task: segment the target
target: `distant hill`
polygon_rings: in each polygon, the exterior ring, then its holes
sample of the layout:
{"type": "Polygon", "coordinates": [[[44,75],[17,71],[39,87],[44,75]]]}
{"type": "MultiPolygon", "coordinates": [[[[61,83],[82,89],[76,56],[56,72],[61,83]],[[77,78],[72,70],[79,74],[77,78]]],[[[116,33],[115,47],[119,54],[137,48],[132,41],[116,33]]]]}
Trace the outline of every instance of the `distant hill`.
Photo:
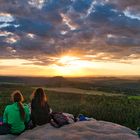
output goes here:
{"type": "Polygon", "coordinates": [[[0,84],[4,84],[7,83],[12,84],[16,83],[30,85],[42,85],[40,86],[49,85],[60,85],[60,84],[65,82],[66,79],[60,76],[52,77],[14,77],[4,76],[0,76],[0,84]]]}
{"type": "Polygon", "coordinates": [[[109,92],[125,94],[130,95],[140,95],[140,78],[130,78],[132,79],[126,78],[107,77],[91,77],[73,78],[65,78],[61,76],[49,77],[16,77],[4,76],[0,76],[0,85],[9,84],[17,84],[33,86],[38,86],[57,87],[72,87],[82,89],[91,90],[95,90],[109,92]]]}

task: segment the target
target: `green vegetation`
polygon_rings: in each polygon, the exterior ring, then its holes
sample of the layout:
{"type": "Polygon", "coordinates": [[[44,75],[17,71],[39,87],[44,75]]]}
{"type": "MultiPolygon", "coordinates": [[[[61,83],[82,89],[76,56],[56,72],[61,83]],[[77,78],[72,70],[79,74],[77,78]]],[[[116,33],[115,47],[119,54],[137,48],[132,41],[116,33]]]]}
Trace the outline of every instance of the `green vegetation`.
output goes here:
{"type": "MultiPolygon", "coordinates": [[[[126,96],[119,96],[91,95],[82,94],[68,93],[53,91],[46,91],[48,97],[48,101],[53,111],[58,111],[71,113],[77,116],[77,115],[81,113],[90,117],[92,117],[98,120],[102,120],[109,121],[123,125],[128,127],[132,129],[136,129],[140,124],[140,100],[138,100],[134,98],[126,96]]],[[[21,90],[25,98],[26,103],[30,102],[30,96],[33,90],[33,87],[29,86],[19,85],[1,85],[0,88],[0,115],[2,115],[5,107],[8,104],[10,104],[10,96],[11,92],[17,89],[21,90]]]]}
{"type": "Polygon", "coordinates": [[[135,99],[140,100],[140,96],[128,96],[128,99],[135,99]]]}

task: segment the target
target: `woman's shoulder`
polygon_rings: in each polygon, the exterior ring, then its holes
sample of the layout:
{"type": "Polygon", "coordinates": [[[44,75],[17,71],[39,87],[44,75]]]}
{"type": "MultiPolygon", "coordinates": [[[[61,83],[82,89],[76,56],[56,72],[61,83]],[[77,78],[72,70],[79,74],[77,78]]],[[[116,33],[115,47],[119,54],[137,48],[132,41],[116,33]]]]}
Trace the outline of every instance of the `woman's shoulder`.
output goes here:
{"type": "Polygon", "coordinates": [[[50,107],[47,101],[45,105],[45,108],[46,106],[47,110],[50,110],[50,107]]]}
{"type": "Polygon", "coordinates": [[[5,110],[8,110],[12,108],[13,106],[13,104],[8,104],[10,105],[6,105],[5,110]]]}
{"type": "Polygon", "coordinates": [[[31,102],[31,104],[34,104],[35,103],[35,99],[32,99],[31,102]]]}

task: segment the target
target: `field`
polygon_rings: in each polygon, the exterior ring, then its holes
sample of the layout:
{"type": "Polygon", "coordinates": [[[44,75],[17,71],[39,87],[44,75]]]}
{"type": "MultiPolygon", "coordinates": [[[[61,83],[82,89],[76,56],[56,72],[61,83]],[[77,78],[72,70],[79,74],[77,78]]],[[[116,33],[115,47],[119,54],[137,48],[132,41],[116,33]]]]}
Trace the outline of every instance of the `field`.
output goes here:
{"type": "MultiPolygon", "coordinates": [[[[117,87],[114,91],[115,87],[114,89],[113,87],[117,86],[117,84],[113,84],[117,81],[112,82],[112,88],[111,88],[110,89],[111,85],[103,87],[103,81],[100,79],[101,84],[97,86],[97,81],[96,83],[96,87],[91,85],[91,81],[90,83],[85,82],[85,79],[83,79],[83,83],[80,83],[77,81],[75,79],[73,83],[68,81],[67,80],[67,84],[65,79],[61,80],[61,81],[54,77],[51,83],[49,82],[50,85],[41,83],[42,84],[32,83],[26,83],[15,80],[15,81],[12,79],[13,82],[9,81],[7,84],[7,81],[1,82],[0,87],[0,115],[2,115],[5,107],[6,105],[11,103],[10,100],[10,94],[15,90],[20,89],[23,94],[25,98],[25,102],[28,103],[30,102],[30,96],[34,89],[41,86],[44,88],[46,93],[48,97],[48,101],[53,111],[58,111],[71,113],[75,115],[76,116],[78,116],[78,114],[83,114],[89,117],[92,117],[98,120],[102,120],[114,122],[128,127],[135,130],[139,125],[140,127],[140,96],[138,95],[139,87],[136,81],[136,86],[133,84],[132,88],[136,87],[135,89],[127,92],[126,87],[123,90],[123,86],[120,86],[121,91],[117,93],[117,87]],[[136,94],[134,91],[137,91],[137,96],[136,94]],[[65,80],[65,81],[63,84],[63,80],[65,80]],[[52,82],[53,80],[56,82],[52,82]],[[16,84],[19,83],[21,84],[16,84]]],[[[124,84],[120,79],[120,83],[123,85],[126,85],[124,84]]],[[[131,81],[129,81],[129,88],[131,88],[130,85],[131,81]]],[[[30,81],[37,82],[34,80],[30,79],[30,81]]],[[[72,79],[69,80],[72,81],[72,79]]]]}
{"type": "Polygon", "coordinates": [[[55,91],[59,93],[71,93],[80,94],[95,95],[99,95],[114,96],[123,96],[123,94],[108,93],[106,92],[94,90],[87,90],[75,88],[65,87],[56,87],[52,88],[45,88],[49,91],[55,91]]]}

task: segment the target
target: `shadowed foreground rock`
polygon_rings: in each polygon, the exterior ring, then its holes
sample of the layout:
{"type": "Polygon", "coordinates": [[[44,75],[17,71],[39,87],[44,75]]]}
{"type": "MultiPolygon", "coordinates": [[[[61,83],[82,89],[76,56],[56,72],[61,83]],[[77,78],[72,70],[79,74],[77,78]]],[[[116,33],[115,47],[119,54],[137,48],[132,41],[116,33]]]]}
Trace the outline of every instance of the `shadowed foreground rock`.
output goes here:
{"type": "Polygon", "coordinates": [[[93,120],[94,121],[90,121],[76,122],[77,123],[67,125],[60,128],[55,128],[53,127],[49,124],[37,127],[32,130],[29,130],[25,132],[19,136],[14,136],[10,135],[0,136],[0,140],[139,140],[139,139],[135,133],[135,132],[130,129],[120,125],[108,122],[103,121],[99,121],[93,120]]]}

